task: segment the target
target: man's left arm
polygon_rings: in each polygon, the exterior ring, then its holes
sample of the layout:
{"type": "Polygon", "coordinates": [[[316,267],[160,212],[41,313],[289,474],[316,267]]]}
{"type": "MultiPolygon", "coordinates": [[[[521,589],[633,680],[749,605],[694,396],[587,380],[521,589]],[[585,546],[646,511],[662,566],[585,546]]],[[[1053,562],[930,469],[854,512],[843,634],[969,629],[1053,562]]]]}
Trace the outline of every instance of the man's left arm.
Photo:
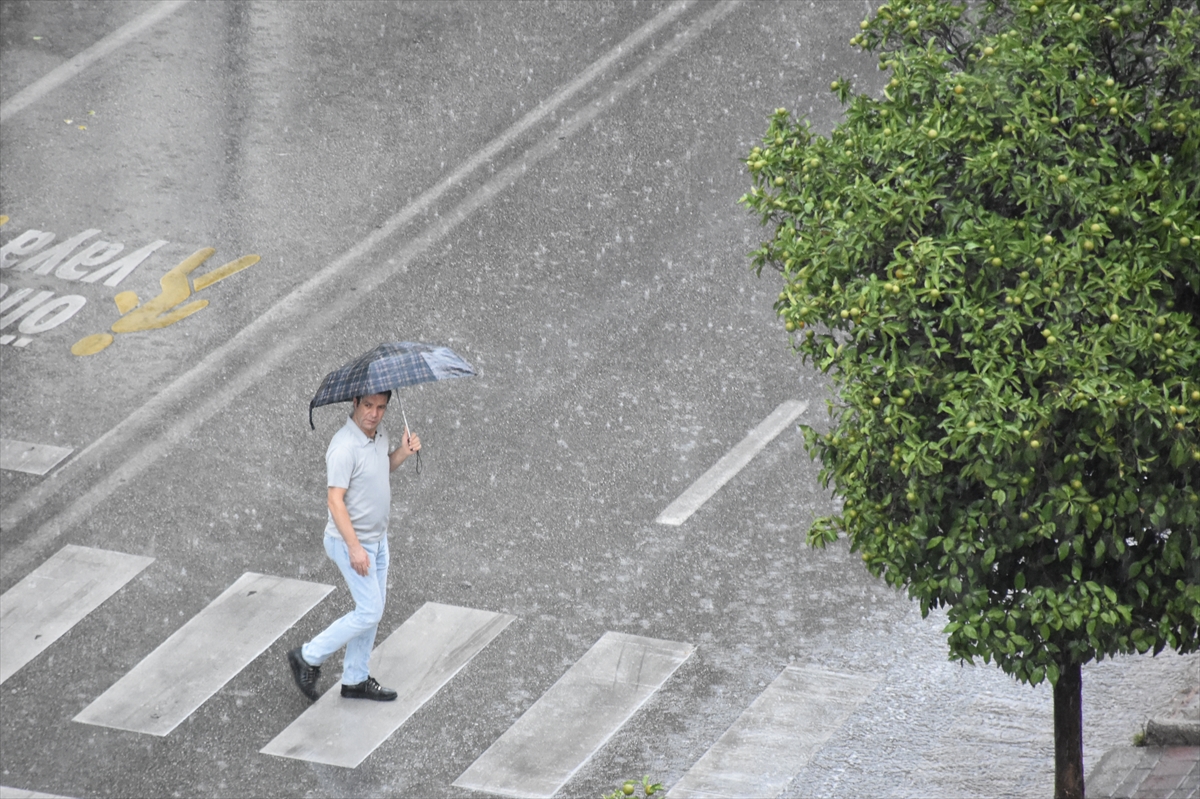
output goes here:
{"type": "Polygon", "coordinates": [[[412,454],[420,450],[421,446],[419,437],[407,430],[402,436],[401,444],[389,454],[390,467],[390,471],[394,471],[412,454]]]}

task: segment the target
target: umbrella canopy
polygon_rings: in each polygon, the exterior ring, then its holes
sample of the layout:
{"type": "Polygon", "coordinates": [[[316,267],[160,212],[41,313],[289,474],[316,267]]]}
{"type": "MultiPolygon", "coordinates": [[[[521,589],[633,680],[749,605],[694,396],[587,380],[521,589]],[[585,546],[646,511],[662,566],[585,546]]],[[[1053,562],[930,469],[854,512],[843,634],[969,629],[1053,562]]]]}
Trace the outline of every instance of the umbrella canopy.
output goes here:
{"type": "Polygon", "coordinates": [[[427,382],[476,375],[473,367],[449,348],[416,342],[393,342],[383,344],[327,375],[310,403],[310,426],[315,429],[312,413],[316,407],[351,400],[355,397],[370,395],[427,382]]]}

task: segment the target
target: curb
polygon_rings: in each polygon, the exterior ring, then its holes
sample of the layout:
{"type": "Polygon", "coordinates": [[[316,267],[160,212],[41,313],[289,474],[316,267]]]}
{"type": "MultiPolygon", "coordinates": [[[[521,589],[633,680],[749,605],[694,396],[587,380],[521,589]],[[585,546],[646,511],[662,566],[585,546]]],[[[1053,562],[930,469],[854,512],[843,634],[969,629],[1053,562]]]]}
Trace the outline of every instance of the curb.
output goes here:
{"type": "Polygon", "coordinates": [[[1172,718],[1174,719],[1152,719],[1148,721],[1145,730],[1145,741],[1147,746],[1200,746],[1200,721],[1172,718]]]}

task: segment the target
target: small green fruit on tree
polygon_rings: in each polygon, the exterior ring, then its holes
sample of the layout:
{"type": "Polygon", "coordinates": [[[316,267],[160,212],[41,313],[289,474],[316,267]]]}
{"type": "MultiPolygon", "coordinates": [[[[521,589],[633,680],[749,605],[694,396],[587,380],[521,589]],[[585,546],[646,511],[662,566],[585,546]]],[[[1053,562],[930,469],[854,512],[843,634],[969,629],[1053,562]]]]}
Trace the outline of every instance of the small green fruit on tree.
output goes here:
{"type": "Polygon", "coordinates": [[[751,256],[758,273],[767,264],[781,271],[786,285],[776,305],[800,355],[831,375],[837,390],[832,436],[806,430],[808,446],[850,511],[815,522],[808,540],[818,546],[844,532],[869,569],[920,601],[922,612],[945,606],[951,657],[995,663],[1022,682],[1054,684],[1057,796],[1083,796],[1080,665],[1118,653],[1200,649],[1200,381],[1200,36],[1198,0],[1133,0],[1120,6],[1083,0],[991,0],[970,6],[900,0],[880,7],[855,36],[854,45],[880,54],[890,80],[879,98],[853,94],[848,79],[833,84],[846,109],[844,121],[825,137],[778,109],[749,159],[754,187],[742,200],[774,234],[751,256]]]}

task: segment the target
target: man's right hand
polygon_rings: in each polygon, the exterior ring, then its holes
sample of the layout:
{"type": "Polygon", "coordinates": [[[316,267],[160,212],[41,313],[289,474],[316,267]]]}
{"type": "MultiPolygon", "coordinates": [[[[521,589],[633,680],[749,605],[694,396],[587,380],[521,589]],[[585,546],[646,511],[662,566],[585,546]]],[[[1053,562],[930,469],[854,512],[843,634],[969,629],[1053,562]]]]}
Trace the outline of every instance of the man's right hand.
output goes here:
{"type": "Polygon", "coordinates": [[[350,565],[356,572],[362,576],[367,576],[370,568],[370,561],[369,556],[365,549],[360,545],[348,549],[350,565]]]}
{"type": "Polygon", "coordinates": [[[347,547],[351,567],[362,576],[367,576],[370,568],[369,556],[358,540],[352,525],[345,503],[346,488],[328,486],[327,502],[330,514],[347,547]]]}

